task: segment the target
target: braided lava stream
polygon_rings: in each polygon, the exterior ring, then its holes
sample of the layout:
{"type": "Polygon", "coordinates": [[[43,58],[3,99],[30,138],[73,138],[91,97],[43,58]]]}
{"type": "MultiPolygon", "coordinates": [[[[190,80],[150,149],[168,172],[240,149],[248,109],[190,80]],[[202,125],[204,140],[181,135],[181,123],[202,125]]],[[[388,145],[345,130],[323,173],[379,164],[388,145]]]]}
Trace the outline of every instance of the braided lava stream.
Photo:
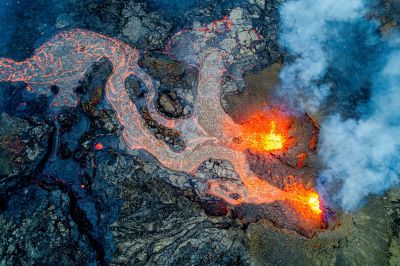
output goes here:
{"type": "Polygon", "coordinates": [[[224,61],[227,52],[217,46],[203,45],[216,36],[222,36],[239,25],[233,25],[228,17],[199,29],[179,32],[168,43],[170,56],[181,57],[174,52],[174,46],[186,38],[199,41],[193,42],[196,63],[199,68],[199,77],[194,115],[186,119],[169,119],[159,114],[154,105],[155,91],[152,80],[138,65],[139,54],[136,49],[118,40],[96,33],[79,29],[59,33],[35,51],[32,57],[20,62],[5,58],[0,58],[0,81],[16,82],[21,81],[29,85],[56,85],[61,89],[52,104],[54,106],[76,106],[78,99],[73,90],[83,78],[85,73],[94,62],[106,57],[112,63],[113,71],[106,84],[106,98],[116,112],[118,120],[124,126],[122,138],[129,149],[144,149],[153,156],[163,165],[173,170],[194,174],[200,165],[210,158],[230,161],[240,179],[236,182],[217,179],[208,181],[209,187],[205,193],[221,198],[230,204],[237,205],[244,203],[261,204],[287,200],[291,202],[301,216],[314,220],[316,227],[320,226],[322,214],[318,193],[299,186],[292,190],[284,191],[257,177],[249,168],[244,152],[248,149],[260,152],[279,152],[290,148],[287,124],[290,119],[277,113],[273,115],[264,117],[259,115],[250,118],[250,122],[242,125],[236,124],[223,109],[220,102],[221,92],[221,79],[225,70],[224,61]],[[165,143],[154,136],[146,127],[136,106],[130,99],[125,87],[125,80],[132,75],[145,83],[148,90],[146,97],[146,105],[152,118],[161,125],[178,130],[186,140],[186,148],[180,152],[175,152],[165,143]]]}

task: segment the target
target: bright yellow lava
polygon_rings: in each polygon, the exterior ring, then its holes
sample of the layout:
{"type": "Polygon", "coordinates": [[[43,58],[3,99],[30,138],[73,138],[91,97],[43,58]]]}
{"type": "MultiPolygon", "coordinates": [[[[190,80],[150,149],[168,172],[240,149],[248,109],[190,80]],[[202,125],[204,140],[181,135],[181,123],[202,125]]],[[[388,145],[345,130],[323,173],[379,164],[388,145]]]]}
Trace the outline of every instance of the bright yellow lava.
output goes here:
{"type": "Polygon", "coordinates": [[[283,135],[276,133],[276,124],[273,120],[271,123],[271,128],[269,133],[261,133],[257,132],[253,134],[248,138],[248,142],[252,144],[250,146],[258,150],[266,151],[270,151],[279,150],[283,148],[285,141],[285,139],[283,135]]]}
{"type": "Polygon", "coordinates": [[[256,112],[250,115],[239,125],[232,126],[230,123],[224,123],[223,128],[224,132],[229,139],[230,136],[235,144],[232,148],[242,151],[248,149],[254,152],[272,152],[285,151],[292,145],[292,141],[289,137],[289,131],[292,120],[282,112],[276,110],[272,110],[268,112],[256,112]]]}
{"type": "Polygon", "coordinates": [[[316,214],[321,214],[322,212],[321,207],[320,209],[320,204],[319,195],[315,193],[312,193],[309,198],[308,203],[312,211],[316,214]]]}
{"type": "Polygon", "coordinates": [[[264,150],[270,151],[273,150],[278,150],[283,148],[284,138],[282,135],[278,134],[275,132],[276,124],[275,122],[271,122],[271,129],[269,134],[262,134],[261,137],[261,144],[264,150]]]}

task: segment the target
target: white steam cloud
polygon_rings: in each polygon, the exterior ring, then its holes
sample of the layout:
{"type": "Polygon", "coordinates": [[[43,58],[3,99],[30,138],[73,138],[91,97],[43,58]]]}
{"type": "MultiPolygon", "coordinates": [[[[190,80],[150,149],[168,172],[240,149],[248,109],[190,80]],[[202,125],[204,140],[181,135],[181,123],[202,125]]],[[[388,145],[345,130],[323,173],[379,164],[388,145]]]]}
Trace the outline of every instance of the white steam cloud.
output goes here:
{"type": "Polygon", "coordinates": [[[328,169],[321,174],[320,183],[323,190],[340,183],[341,189],[333,200],[339,203],[343,209],[348,211],[356,209],[367,195],[381,193],[400,182],[400,62],[400,47],[390,54],[386,65],[375,80],[369,105],[372,112],[359,120],[343,120],[337,115],[329,118],[323,123],[321,133],[321,145],[319,153],[328,169]]]}
{"type": "MultiPolygon", "coordinates": [[[[326,166],[319,179],[319,190],[333,203],[338,203],[345,211],[352,211],[361,205],[367,195],[383,193],[387,189],[400,183],[400,38],[394,38],[379,42],[377,55],[372,64],[364,66],[372,69],[369,79],[370,91],[368,103],[364,105],[361,113],[358,119],[343,119],[340,114],[344,110],[340,110],[322,122],[319,155],[326,166]]],[[[281,74],[282,84],[278,93],[295,109],[315,112],[322,106],[330,93],[328,86],[322,82],[329,68],[347,59],[350,67],[352,58],[341,52],[344,47],[336,47],[334,38],[347,40],[346,31],[336,30],[344,24],[359,23],[377,25],[375,21],[368,21],[365,17],[367,10],[363,0],[327,0],[321,1],[303,0],[285,2],[281,9],[282,32],[281,43],[295,59],[284,67],[281,74]]],[[[376,45],[377,36],[374,31],[365,31],[363,38],[372,42],[363,45],[376,45]]],[[[357,41],[349,44],[358,58],[366,52],[357,41]],[[354,48],[360,46],[359,50],[354,48]]],[[[367,72],[353,73],[355,81],[367,72]]],[[[344,85],[337,88],[352,90],[344,85]]]]}
{"type": "Polygon", "coordinates": [[[280,77],[282,82],[280,90],[278,92],[279,96],[287,100],[293,108],[315,112],[325,101],[329,93],[329,87],[325,84],[316,84],[320,79],[324,77],[329,63],[329,51],[325,51],[325,45],[329,38],[332,28],[332,23],[360,19],[364,14],[364,6],[362,0],[326,0],[320,1],[310,0],[288,1],[282,5],[280,14],[281,18],[281,45],[297,58],[294,61],[285,66],[281,72],[280,77]]]}

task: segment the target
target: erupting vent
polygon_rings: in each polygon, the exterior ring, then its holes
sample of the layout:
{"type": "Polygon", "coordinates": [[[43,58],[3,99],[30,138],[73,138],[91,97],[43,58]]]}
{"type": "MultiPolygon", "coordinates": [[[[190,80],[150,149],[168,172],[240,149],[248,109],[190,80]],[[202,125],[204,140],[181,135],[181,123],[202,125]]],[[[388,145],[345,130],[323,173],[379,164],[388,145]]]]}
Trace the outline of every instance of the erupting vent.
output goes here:
{"type": "Polygon", "coordinates": [[[251,147],[256,149],[259,148],[260,150],[271,151],[278,150],[282,149],[284,145],[286,140],[285,139],[281,134],[277,133],[276,132],[276,124],[273,120],[270,125],[271,130],[267,133],[263,133],[259,135],[254,134],[250,136],[249,141],[252,144],[251,147]]]}
{"type": "MultiPolygon", "coordinates": [[[[170,55],[179,60],[199,66],[199,77],[194,115],[187,119],[172,120],[158,114],[154,106],[154,97],[155,93],[152,81],[137,65],[138,53],[134,48],[117,40],[95,33],[83,30],[75,30],[61,33],[36,50],[34,56],[22,62],[16,62],[10,59],[0,59],[0,81],[23,81],[32,86],[39,84],[56,85],[61,89],[53,105],[76,105],[77,98],[71,88],[75,87],[92,64],[104,57],[108,58],[113,66],[113,71],[106,85],[106,98],[117,113],[118,120],[124,126],[123,140],[130,149],[144,149],[160,161],[164,166],[174,170],[195,174],[200,164],[211,158],[230,161],[241,180],[231,181],[220,179],[209,181],[208,191],[199,191],[201,195],[209,194],[221,198],[234,205],[243,203],[260,204],[278,201],[287,201],[293,205],[300,214],[308,219],[313,219],[317,225],[321,222],[321,212],[318,194],[299,186],[294,189],[283,190],[257,177],[251,170],[243,151],[248,149],[258,152],[285,152],[293,143],[289,136],[291,119],[282,113],[275,110],[265,113],[256,113],[241,125],[237,124],[225,112],[220,104],[221,88],[221,78],[225,70],[225,59],[228,54],[222,47],[223,36],[233,31],[240,32],[246,31],[255,33],[253,29],[243,28],[244,25],[233,23],[228,17],[200,29],[180,32],[171,39],[167,49],[170,55]],[[180,152],[175,152],[165,143],[154,136],[146,127],[135,105],[130,99],[124,86],[126,78],[133,74],[147,86],[146,104],[152,118],[160,124],[168,128],[173,128],[180,132],[186,141],[186,149],[180,152]]],[[[232,49],[228,52],[239,51],[241,43],[237,42],[237,49],[232,49]]]]}
{"type": "Polygon", "coordinates": [[[250,149],[255,152],[274,152],[287,150],[292,144],[292,142],[288,135],[288,132],[290,127],[291,121],[285,114],[274,109],[267,112],[259,112],[252,114],[249,118],[244,121],[240,127],[240,131],[237,131],[237,125],[236,130],[231,128],[230,129],[227,123],[225,128],[226,134],[230,134],[240,146],[243,149],[250,149]]]}

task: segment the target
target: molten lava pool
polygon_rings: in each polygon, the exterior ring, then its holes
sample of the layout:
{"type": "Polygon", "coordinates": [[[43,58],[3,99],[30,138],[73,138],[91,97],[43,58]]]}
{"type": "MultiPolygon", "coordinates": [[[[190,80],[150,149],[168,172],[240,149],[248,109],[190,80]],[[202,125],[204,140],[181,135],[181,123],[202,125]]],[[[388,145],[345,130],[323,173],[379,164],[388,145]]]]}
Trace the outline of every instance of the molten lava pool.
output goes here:
{"type": "Polygon", "coordinates": [[[243,149],[249,149],[255,152],[274,152],[285,151],[294,143],[289,136],[289,131],[292,121],[286,114],[274,109],[267,112],[256,112],[251,115],[241,124],[239,132],[238,131],[227,126],[225,128],[226,133],[237,138],[238,148],[243,149]]]}
{"type": "Polygon", "coordinates": [[[249,118],[243,126],[243,134],[244,144],[254,151],[277,151],[285,149],[288,145],[288,138],[287,133],[290,122],[286,119],[273,114],[269,114],[268,116],[258,113],[249,118]]]}

